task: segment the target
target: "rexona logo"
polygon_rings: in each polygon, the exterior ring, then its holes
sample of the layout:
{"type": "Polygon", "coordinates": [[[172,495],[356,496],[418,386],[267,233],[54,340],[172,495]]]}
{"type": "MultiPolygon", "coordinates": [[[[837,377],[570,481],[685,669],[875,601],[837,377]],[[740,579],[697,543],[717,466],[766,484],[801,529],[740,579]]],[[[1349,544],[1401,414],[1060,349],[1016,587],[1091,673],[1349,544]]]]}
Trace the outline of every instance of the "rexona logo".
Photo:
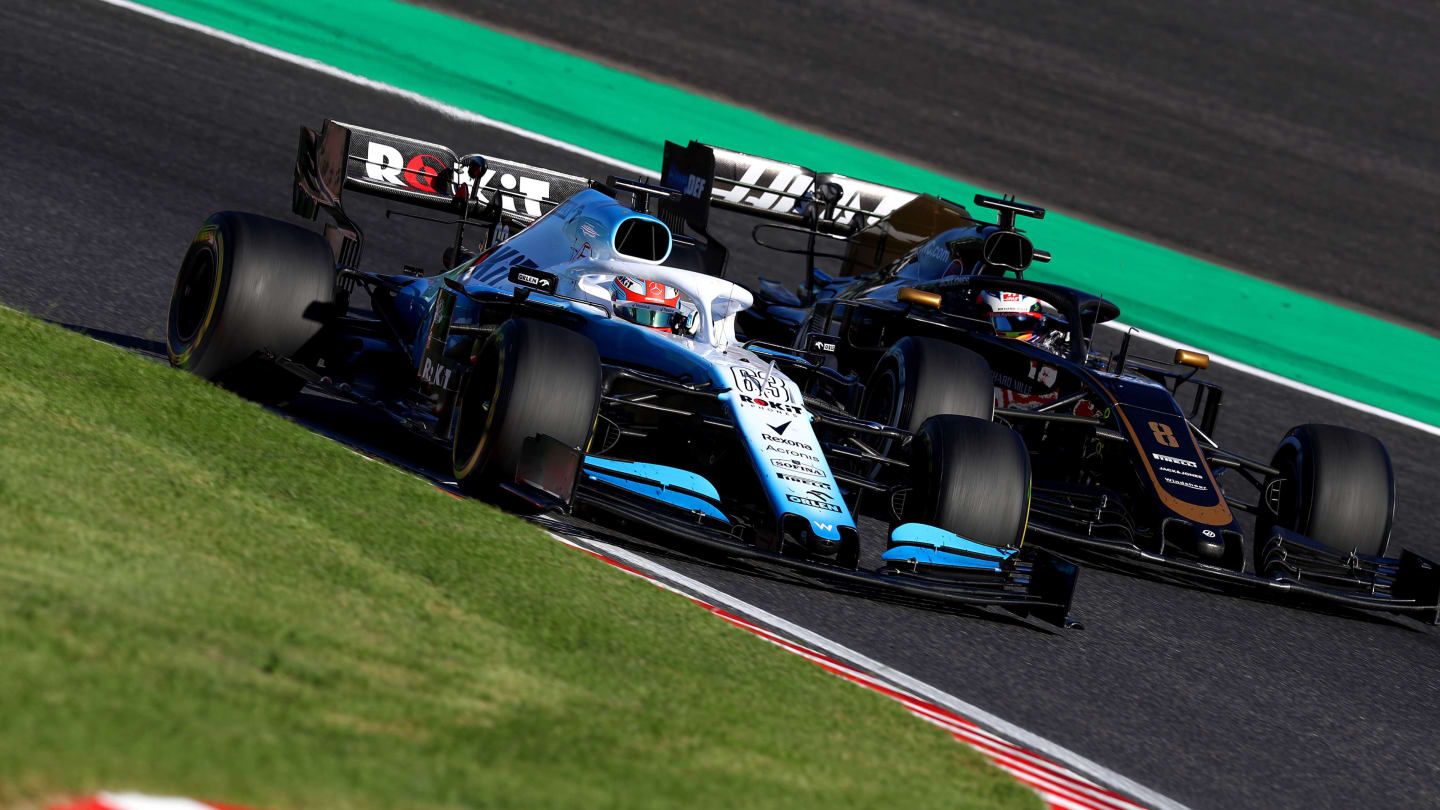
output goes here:
{"type": "Polygon", "coordinates": [[[779,412],[798,415],[804,413],[802,408],[794,405],[757,398],[740,393],[739,397],[742,403],[753,406],[768,408],[779,412]]]}
{"type": "Polygon", "coordinates": [[[792,503],[806,506],[824,511],[835,512],[837,513],[841,511],[840,507],[820,500],[787,493],[785,498],[792,503]]]}
{"type": "Polygon", "coordinates": [[[1162,462],[1185,466],[1192,468],[1198,468],[1198,464],[1192,461],[1160,454],[1152,453],[1153,458],[1162,462]]]}
{"type": "Polygon", "coordinates": [[[810,476],[819,477],[824,477],[825,474],[820,470],[792,459],[782,458],[773,458],[769,460],[773,466],[779,469],[810,476]]]}
{"type": "Polygon", "coordinates": [[[782,444],[803,448],[808,450],[813,448],[808,442],[786,438],[766,433],[761,434],[766,440],[782,444]]]}

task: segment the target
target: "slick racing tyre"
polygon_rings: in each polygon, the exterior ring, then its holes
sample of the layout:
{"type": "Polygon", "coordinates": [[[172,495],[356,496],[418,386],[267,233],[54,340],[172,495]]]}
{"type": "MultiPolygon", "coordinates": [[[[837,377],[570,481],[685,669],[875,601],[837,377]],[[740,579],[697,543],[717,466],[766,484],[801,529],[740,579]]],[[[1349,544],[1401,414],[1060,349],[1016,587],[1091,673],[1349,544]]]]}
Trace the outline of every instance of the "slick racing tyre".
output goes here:
{"type": "Polygon", "coordinates": [[[170,363],[261,402],[276,404],[289,401],[301,390],[304,381],[259,357],[262,352],[294,358],[313,340],[333,310],[336,294],[334,261],[329,246],[320,235],[288,223],[254,214],[227,211],[213,214],[200,229],[186,253],[174,287],[169,310],[167,347],[170,363]]]}
{"type": "Polygon", "coordinates": [[[1270,526],[1281,526],[1342,551],[1383,556],[1387,549],[1394,512],[1394,476],[1387,450],[1377,438],[1355,430],[1332,425],[1306,424],[1291,429],[1280,444],[1270,464],[1280,475],[1266,477],[1262,490],[1255,547],[1258,555],[1268,537],[1270,526]]]}
{"type": "Polygon", "coordinates": [[[865,389],[861,407],[861,417],[913,432],[930,417],[941,414],[953,414],[987,420],[993,417],[993,384],[990,369],[983,357],[965,348],[933,338],[907,336],[896,342],[881,359],[865,389]]]}
{"type": "Polygon", "coordinates": [[[471,495],[489,497],[496,486],[515,481],[525,439],[545,434],[572,448],[585,451],[594,427],[601,394],[602,372],[598,352],[593,342],[583,335],[556,325],[530,319],[513,319],[502,324],[485,343],[460,395],[453,451],[454,471],[461,488],[471,495]]]}
{"type": "Polygon", "coordinates": [[[1004,425],[972,417],[944,415],[929,418],[920,426],[910,447],[910,488],[900,512],[901,521],[931,524],[978,543],[998,547],[1018,546],[1023,540],[1030,503],[1031,472],[1026,448],[1020,435],[1004,425]]]}

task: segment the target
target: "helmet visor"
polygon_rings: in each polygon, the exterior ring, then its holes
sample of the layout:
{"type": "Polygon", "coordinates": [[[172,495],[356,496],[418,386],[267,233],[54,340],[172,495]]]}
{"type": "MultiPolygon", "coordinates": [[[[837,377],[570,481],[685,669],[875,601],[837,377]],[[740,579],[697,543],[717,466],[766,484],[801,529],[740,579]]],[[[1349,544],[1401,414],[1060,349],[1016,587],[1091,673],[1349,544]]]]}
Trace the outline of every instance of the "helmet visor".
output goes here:
{"type": "Polygon", "coordinates": [[[996,313],[991,316],[997,336],[1021,339],[1028,339],[1035,336],[1041,329],[1044,319],[1043,314],[1029,313],[996,313]]]}
{"type": "Polygon", "coordinates": [[[616,314],[638,325],[654,328],[666,328],[670,327],[675,309],[665,307],[649,306],[643,304],[625,303],[616,305],[616,314]]]}

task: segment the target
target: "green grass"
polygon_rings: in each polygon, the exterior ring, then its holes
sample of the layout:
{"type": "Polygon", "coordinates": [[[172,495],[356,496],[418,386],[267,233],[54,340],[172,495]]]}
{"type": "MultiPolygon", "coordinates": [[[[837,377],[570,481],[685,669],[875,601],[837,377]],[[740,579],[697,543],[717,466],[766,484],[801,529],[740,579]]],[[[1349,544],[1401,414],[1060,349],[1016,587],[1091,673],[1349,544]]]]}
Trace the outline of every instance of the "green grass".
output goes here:
{"type": "Polygon", "coordinates": [[[28,807],[62,796],[104,789],[187,795],[266,808],[652,807],[1034,807],[1039,799],[970,751],[887,700],[829,676],[675,597],[550,540],[528,524],[476,502],[461,502],[191,377],[7,310],[0,310],[0,709],[0,807],[28,807]]]}

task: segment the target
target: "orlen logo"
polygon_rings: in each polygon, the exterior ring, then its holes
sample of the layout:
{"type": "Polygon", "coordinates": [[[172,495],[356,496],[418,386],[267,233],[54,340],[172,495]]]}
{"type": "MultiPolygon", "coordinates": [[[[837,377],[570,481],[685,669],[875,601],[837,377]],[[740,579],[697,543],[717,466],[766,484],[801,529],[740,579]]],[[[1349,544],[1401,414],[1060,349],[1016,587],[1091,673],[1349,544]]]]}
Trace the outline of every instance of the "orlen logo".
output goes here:
{"type": "Polygon", "coordinates": [[[771,458],[770,462],[774,467],[796,473],[822,478],[825,476],[822,471],[810,466],[794,460],[786,458],[771,458]]]}
{"type": "MultiPolygon", "coordinates": [[[[365,176],[369,180],[428,193],[449,193],[435,188],[435,181],[445,166],[441,158],[428,154],[416,155],[407,162],[402,153],[395,147],[372,140],[368,145],[365,166],[365,176]]],[[[550,192],[550,182],[536,178],[516,176],[508,173],[497,175],[497,170],[488,167],[481,178],[481,189],[498,188],[515,193],[502,195],[501,204],[504,210],[517,212],[516,201],[518,194],[524,203],[524,215],[539,217],[542,213],[540,201],[547,198],[550,192]]],[[[453,166],[456,184],[468,185],[472,180],[465,166],[453,166]]],[[[489,201],[487,196],[479,194],[476,201],[483,203],[489,201]]]]}
{"type": "Polygon", "coordinates": [[[824,511],[839,513],[842,510],[837,506],[817,499],[787,493],[785,497],[789,502],[824,511]]]}

